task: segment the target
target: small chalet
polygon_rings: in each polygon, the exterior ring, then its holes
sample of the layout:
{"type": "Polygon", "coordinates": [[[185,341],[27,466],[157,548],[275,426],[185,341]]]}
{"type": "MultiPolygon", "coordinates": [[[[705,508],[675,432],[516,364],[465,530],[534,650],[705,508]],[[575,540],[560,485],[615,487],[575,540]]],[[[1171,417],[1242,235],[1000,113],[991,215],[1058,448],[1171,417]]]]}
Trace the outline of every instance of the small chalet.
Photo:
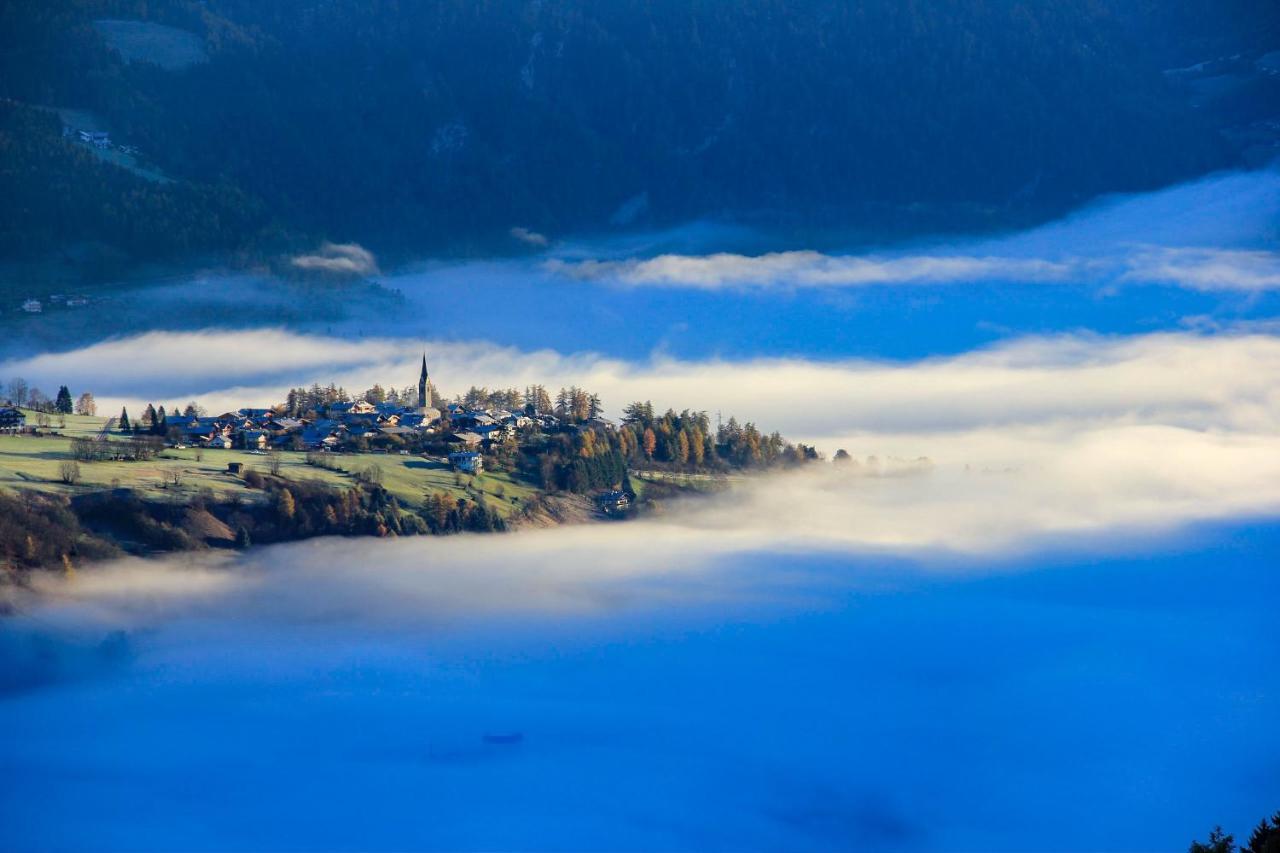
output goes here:
{"type": "Polygon", "coordinates": [[[626,509],[631,503],[631,497],[626,491],[620,490],[613,490],[602,494],[597,497],[597,502],[606,513],[611,513],[620,512],[626,509]]]}
{"type": "Polygon", "coordinates": [[[450,465],[460,471],[468,473],[479,473],[483,468],[483,459],[480,453],[469,451],[454,452],[449,454],[448,458],[450,465]]]}
{"type": "Polygon", "coordinates": [[[262,450],[267,448],[269,443],[269,438],[266,432],[259,430],[244,430],[239,433],[242,446],[246,449],[251,450],[262,450]]]}
{"type": "Polygon", "coordinates": [[[6,405],[0,408],[0,433],[6,433],[15,434],[22,430],[25,425],[26,417],[18,408],[6,405]]]}

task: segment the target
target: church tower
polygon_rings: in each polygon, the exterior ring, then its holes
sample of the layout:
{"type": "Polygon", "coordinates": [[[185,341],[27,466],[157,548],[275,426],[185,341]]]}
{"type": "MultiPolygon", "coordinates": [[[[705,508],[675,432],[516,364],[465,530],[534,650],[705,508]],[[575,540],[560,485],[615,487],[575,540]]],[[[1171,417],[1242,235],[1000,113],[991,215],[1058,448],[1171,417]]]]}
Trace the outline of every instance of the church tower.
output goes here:
{"type": "Polygon", "coordinates": [[[418,386],[418,409],[424,409],[430,407],[431,403],[431,398],[429,392],[429,379],[425,355],[425,351],[423,354],[421,370],[418,386]]]}

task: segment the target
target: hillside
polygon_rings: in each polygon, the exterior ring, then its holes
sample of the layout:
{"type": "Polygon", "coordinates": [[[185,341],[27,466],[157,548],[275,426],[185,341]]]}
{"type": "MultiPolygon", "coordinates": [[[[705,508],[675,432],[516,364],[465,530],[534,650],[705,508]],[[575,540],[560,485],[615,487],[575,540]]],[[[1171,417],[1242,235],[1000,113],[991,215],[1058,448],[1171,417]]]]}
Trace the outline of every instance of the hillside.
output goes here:
{"type": "MultiPolygon", "coordinates": [[[[1102,192],[1149,188],[1238,161],[1240,145],[1220,133],[1221,116],[1199,112],[1179,81],[1164,73],[1171,58],[1238,42],[1246,32],[1266,43],[1274,14],[1259,4],[1234,3],[1213,41],[1186,23],[1208,7],[1186,0],[1175,15],[1156,4],[1087,0],[1022,3],[754,0],[725,4],[624,0],[609,3],[442,0],[419,4],[341,0],[123,2],[119,0],[62,0],[0,13],[0,94],[25,104],[82,108],[101,115],[115,138],[141,149],[158,170],[201,192],[199,205],[239,247],[277,245],[291,234],[356,241],[393,256],[515,248],[508,231],[517,226],[552,235],[714,216],[792,228],[967,229],[1047,216],[1102,192]],[[261,216],[225,217],[211,188],[238,192],[284,222],[284,231],[270,230],[261,216]]],[[[8,228],[7,253],[44,246],[22,240],[27,229],[48,231],[59,214],[29,199],[40,191],[12,175],[25,173],[16,160],[3,179],[28,214],[8,228]]],[[[143,258],[223,246],[221,237],[196,247],[188,237],[157,232],[122,248],[143,258]]],[[[116,244],[122,239],[99,220],[80,236],[116,244]]],[[[27,138],[7,143],[24,157],[37,156],[27,138]]],[[[88,192],[113,197],[130,190],[104,186],[88,192]]]]}

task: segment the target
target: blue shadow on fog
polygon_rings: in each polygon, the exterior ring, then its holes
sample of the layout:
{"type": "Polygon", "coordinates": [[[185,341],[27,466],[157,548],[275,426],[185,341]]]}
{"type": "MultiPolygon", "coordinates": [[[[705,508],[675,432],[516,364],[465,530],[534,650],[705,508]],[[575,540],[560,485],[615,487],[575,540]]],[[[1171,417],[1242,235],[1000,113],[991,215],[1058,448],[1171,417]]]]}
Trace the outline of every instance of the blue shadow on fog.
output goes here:
{"type": "Polygon", "coordinates": [[[134,636],[135,656],[94,677],[78,677],[0,697],[0,766],[11,784],[0,793],[0,818],[10,849],[477,849],[886,849],[979,850],[1180,849],[1218,822],[1241,833],[1280,803],[1280,689],[1274,676],[1280,645],[1274,622],[1280,525],[1255,523],[1196,527],[1153,555],[1036,557],[1037,568],[1013,564],[928,571],[899,560],[761,552],[702,575],[617,584],[619,605],[589,617],[483,617],[453,639],[400,633],[371,641],[352,625],[265,630],[270,642],[240,623],[167,624],[158,637],[134,636]],[[495,745],[484,740],[491,731],[521,732],[520,743],[495,745]],[[178,644],[180,665],[152,649],[178,644]]]}

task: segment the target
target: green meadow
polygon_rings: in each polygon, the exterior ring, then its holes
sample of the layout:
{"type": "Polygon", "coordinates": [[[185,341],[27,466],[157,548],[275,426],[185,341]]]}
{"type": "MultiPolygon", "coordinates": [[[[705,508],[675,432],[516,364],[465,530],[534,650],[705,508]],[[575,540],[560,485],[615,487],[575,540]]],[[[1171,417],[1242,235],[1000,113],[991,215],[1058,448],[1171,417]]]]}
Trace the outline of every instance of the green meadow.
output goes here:
{"type": "MultiPolygon", "coordinates": [[[[228,463],[238,462],[265,475],[269,473],[270,457],[237,450],[168,449],[148,461],[79,462],[80,480],[72,486],[61,481],[61,465],[71,459],[71,438],[97,435],[106,419],[67,415],[63,428],[57,416],[51,416],[58,436],[0,436],[0,488],[36,490],[70,495],[114,487],[134,488],[149,498],[185,501],[207,488],[221,498],[236,493],[249,500],[258,492],[245,486],[242,475],[228,473],[228,463]]],[[[519,509],[522,503],[538,491],[530,484],[505,472],[486,472],[474,476],[454,473],[444,461],[421,457],[374,453],[358,454],[333,454],[330,458],[335,470],[309,465],[304,452],[280,452],[280,477],[290,480],[310,480],[338,486],[354,484],[375,469],[375,478],[408,509],[418,509],[426,493],[447,493],[456,498],[474,499],[483,494],[490,505],[507,517],[519,509]]],[[[35,413],[28,413],[28,424],[35,423],[35,413]]],[[[113,436],[112,441],[127,440],[113,436]]]]}

